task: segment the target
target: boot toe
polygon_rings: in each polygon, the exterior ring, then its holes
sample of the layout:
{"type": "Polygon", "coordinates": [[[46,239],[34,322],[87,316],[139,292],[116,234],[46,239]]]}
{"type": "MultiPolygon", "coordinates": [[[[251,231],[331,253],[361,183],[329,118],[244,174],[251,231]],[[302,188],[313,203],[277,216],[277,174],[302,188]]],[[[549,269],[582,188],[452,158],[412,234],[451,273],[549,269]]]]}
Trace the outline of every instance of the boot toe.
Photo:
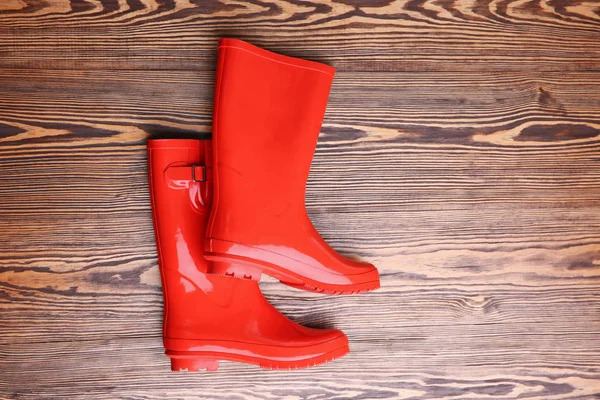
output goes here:
{"type": "Polygon", "coordinates": [[[310,362],[314,365],[330,361],[337,358],[341,357],[349,352],[349,342],[347,337],[342,331],[335,329],[314,329],[316,335],[310,338],[308,338],[304,356],[311,360],[310,362]]]}

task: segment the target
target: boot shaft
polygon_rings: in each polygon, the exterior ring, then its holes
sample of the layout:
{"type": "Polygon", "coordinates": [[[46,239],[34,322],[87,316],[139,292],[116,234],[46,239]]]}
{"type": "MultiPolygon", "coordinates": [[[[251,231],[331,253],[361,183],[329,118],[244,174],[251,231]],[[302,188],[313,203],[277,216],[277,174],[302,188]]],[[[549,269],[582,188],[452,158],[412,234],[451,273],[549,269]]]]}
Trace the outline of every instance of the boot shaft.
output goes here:
{"type": "Polygon", "coordinates": [[[211,159],[211,141],[187,140],[148,140],[147,144],[149,165],[149,180],[154,224],[160,268],[176,271],[185,275],[194,273],[194,271],[207,272],[208,264],[204,258],[201,244],[210,208],[210,196],[212,191],[207,180],[207,164],[211,159]]]}
{"type": "Polygon", "coordinates": [[[219,44],[217,75],[213,124],[213,158],[215,165],[215,206],[210,218],[207,234],[225,231],[242,232],[254,237],[257,243],[272,239],[263,236],[265,231],[261,226],[283,223],[305,218],[305,190],[312,160],[325,111],[335,69],[323,64],[280,55],[234,39],[222,39],[219,44]]]}
{"type": "Polygon", "coordinates": [[[196,314],[194,300],[197,300],[199,290],[210,290],[211,284],[207,279],[208,263],[203,256],[202,241],[210,208],[210,196],[212,191],[207,180],[207,165],[211,159],[211,141],[185,140],[147,140],[150,191],[154,226],[164,300],[163,333],[165,337],[179,336],[180,328],[196,314]]]}
{"type": "MultiPolygon", "coordinates": [[[[246,184],[256,192],[269,196],[271,203],[276,202],[281,188],[285,187],[285,202],[291,196],[303,202],[306,182],[324,115],[335,69],[323,64],[279,55],[235,39],[222,39],[219,43],[218,64],[213,124],[214,156],[215,163],[219,165],[219,174],[230,175],[238,174],[242,185],[246,184]]],[[[216,196],[223,196],[226,203],[232,195],[224,186],[216,196]]]]}

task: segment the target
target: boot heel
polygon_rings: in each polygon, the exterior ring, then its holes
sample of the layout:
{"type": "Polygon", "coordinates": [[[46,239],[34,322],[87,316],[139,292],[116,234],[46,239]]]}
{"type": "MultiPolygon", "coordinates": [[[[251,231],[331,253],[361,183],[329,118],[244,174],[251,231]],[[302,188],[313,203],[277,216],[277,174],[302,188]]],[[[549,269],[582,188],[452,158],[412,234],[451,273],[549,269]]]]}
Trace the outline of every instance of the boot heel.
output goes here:
{"type": "Polygon", "coordinates": [[[185,371],[193,372],[202,370],[211,371],[217,371],[218,367],[218,360],[212,358],[188,356],[184,358],[171,358],[171,370],[176,372],[185,371]]]}

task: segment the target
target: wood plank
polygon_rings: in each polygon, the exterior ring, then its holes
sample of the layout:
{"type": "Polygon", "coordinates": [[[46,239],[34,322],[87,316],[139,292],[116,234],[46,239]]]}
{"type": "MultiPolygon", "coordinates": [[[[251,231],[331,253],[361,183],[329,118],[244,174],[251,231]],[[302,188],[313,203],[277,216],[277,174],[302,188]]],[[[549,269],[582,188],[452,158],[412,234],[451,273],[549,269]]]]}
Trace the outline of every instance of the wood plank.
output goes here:
{"type": "Polygon", "coordinates": [[[365,1],[352,0],[296,2],[279,0],[263,1],[172,1],[147,0],[57,1],[11,0],[0,5],[0,68],[73,69],[199,70],[214,71],[217,38],[225,36],[242,38],[269,49],[290,55],[327,62],[342,71],[568,71],[597,70],[600,56],[600,5],[594,1],[567,0],[554,2],[538,1],[407,0],[365,1]]]}
{"type": "MultiPolygon", "coordinates": [[[[303,399],[310,398],[371,399],[375,398],[404,399],[474,398],[481,399],[514,399],[518,398],[563,399],[593,399],[600,389],[597,353],[586,351],[583,344],[591,338],[576,334],[583,347],[564,353],[552,348],[556,341],[542,338],[532,339],[492,333],[481,336],[472,335],[452,336],[441,331],[433,336],[409,330],[395,338],[378,343],[354,343],[351,353],[342,359],[305,371],[265,371],[251,366],[222,362],[218,374],[197,373],[175,374],[168,372],[168,360],[162,353],[160,339],[109,340],[55,343],[51,347],[43,344],[0,346],[0,352],[9,362],[3,374],[12,384],[3,394],[13,397],[49,398],[133,398],[156,399],[173,398],[198,399],[303,399]],[[527,349],[539,349],[534,353],[527,349]]],[[[560,340],[561,345],[571,346],[573,342],[560,340]]]]}
{"type": "MultiPolygon", "coordinates": [[[[384,275],[382,290],[353,298],[320,296],[283,288],[271,279],[261,282],[261,288],[273,305],[296,321],[313,326],[334,326],[352,334],[352,342],[395,342],[399,334],[407,330],[420,331],[424,334],[437,336],[437,332],[458,337],[466,335],[483,336],[505,335],[530,340],[576,340],[577,333],[587,335],[588,341],[577,342],[572,346],[585,346],[591,351],[598,343],[598,311],[600,307],[600,296],[597,292],[597,277],[586,282],[564,283],[568,278],[541,281],[538,285],[509,282],[517,273],[503,274],[507,281],[488,284],[473,281],[466,272],[462,276],[438,278],[423,274],[410,274],[399,272],[384,275]]],[[[117,265],[65,273],[31,269],[19,272],[13,271],[4,272],[2,292],[3,319],[0,323],[0,341],[1,345],[44,343],[90,340],[161,337],[162,298],[156,261],[152,261],[146,268],[117,265]]],[[[447,267],[440,265],[429,269],[438,273],[447,267]]],[[[463,351],[474,350],[467,345],[463,351]]],[[[565,362],[571,360],[565,353],[565,362]]]]}
{"type": "MultiPolygon", "coordinates": [[[[535,73],[376,73],[339,72],[334,80],[321,143],[327,140],[340,142],[357,141],[367,134],[383,136],[395,141],[433,142],[439,144],[474,142],[486,142],[486,136],[494,133],[487,142],[527,146],[529,142],[551,142],[557,134],[561,141],[591,138],[598,135],[598,120],[597,109],[600,102],[600,87],[595,72],[547,73],[542,76],[535,73]],[[335,126],[338,138],[330,133],[335,126]]],[[[27,132],[29,125],[57,128],[51,124],[60,122],[62,129],[67,129],[70,123],[87,126],[88,130],[78,129],[77,135],[101,140],[102,132],[93,133],[91,124],[97,125],[96,130],[110,130],[110,126],[136,126],[149,133],[159,133],[172,131],[193,133],[210,131],[214,72],[160,71],[102,71],[20,70],[0,69],[0,108],[2,121],[4,132],[27,132]]],[[[54,130],[52,140],[61,140],[61,130],[54,130]]]]}

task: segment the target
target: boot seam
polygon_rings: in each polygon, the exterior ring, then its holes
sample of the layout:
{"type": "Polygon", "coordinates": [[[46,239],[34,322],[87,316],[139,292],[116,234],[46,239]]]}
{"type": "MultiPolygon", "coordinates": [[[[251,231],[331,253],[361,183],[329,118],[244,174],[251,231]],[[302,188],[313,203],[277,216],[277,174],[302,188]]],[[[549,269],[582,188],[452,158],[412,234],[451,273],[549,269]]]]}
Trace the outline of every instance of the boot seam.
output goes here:
{"type": "MultiPolygon", "coordinates": [[[[219,207],[220,198],[219,193],[219,172],[218,139],[218,124],[219,122],[218,117],[222,100],[221,92],[223,85],[222,77],[226,59],[226,49],[224,49],[222,58],[223,62],[219,62],[216,80],[218,84],[215,94],[216,103],[214,106],[212,143],[213,167],[213,190],[212,209],[209,216],[209,220],[207,226],[206,237],[209,238],[212,234],[219,207]]],[[[213,250],[209,240],[209,250],[213,250]]]]}

